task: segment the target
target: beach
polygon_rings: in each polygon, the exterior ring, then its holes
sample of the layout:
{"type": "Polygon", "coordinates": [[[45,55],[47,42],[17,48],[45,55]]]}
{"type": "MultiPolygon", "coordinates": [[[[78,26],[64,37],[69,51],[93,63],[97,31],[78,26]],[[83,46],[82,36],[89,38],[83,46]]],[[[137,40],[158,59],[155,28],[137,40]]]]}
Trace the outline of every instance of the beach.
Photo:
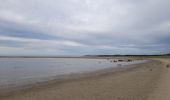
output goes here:
{"type": "Polygon", "coordinates": [[[28,87],[22,87],[19,89],[9,90],[11,89],[5,90],[0,90],[0,100],[170,100],[170,96],[167,94],[170,93],[170,68],[166,66],[168,65],[166,64],[170,64],[170,60],[168,59],[164,59],[158,58],[160,59],[150,59],[150,61],[145,63],[130,65],[125,66],[127,67],[120,68],[116,70],[114,69],[104,70],[91,73],[87,75],[83,75],[80,77],[74,77],[61,80],[53,80],[48,82],[40,83],[35,84],[28,87]]]}

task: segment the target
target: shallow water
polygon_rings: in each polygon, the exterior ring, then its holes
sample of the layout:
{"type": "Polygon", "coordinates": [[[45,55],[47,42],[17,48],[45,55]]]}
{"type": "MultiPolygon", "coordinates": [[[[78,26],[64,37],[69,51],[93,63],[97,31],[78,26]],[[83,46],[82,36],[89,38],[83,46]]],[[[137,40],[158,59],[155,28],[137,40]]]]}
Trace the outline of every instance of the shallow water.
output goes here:
{"type": "Polygon", "coordinates": [[[94,71],[103,69],[107,68],[118,67],[119,64],[124,65],[142,63],[146,61],[142,61],[124,62],[116,62],[112,63],[108,60],[104,59],[86,59],[80,58],[82,59],[74,58],[0,58],[0,85],[1,87],[4,86],[12,85],[27,84],[29,83],[42,81],[46,80],[50,80],[50,78],[55,76],[64,75],[75,73],[82,73],[94,71]]]}

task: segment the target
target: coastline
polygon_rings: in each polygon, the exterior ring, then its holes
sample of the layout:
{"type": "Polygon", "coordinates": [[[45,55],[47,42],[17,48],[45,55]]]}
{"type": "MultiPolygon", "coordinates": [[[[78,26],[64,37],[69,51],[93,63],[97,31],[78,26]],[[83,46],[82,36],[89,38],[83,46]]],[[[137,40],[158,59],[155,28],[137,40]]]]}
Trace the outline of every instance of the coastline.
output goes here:
{"type": "Polygon", "coordinates": [[[153,60],[146,63],[130,65],[126,65],[126,67],[107,69],[78,75],[78,74],[69,75],[68,77],[63,78],[50,81],[31,85],[13,89],[14,90],[0,90],[0,99],[3,100],[35,100],[39,99],[44,100],[52,100],[56,99],[63,100],[76,100],[74,99],[81,100],[87,99],[90,100],[101,100],[105,99],[112,100],[114,99],[119,100],[132,100],[133,98],[136,100],[142,100],[148,98],[149,96],[155,89],[159,83],[160,78],[164,69],[159,66],[162,66],[162,62],[153,60]]]}
{"type": "Polygon", "coordinates": [[[17,89],[19,88],[32,86],[30,85],[34,84],[47,82],[53,80],[63,80],[73,78],[77,78],[86,76],[90,76],[98,73],[104,73],[110,70],[117,70],[121,68],[122,67],[126,67],[126,65],[129,65],[143,63],[147,62],[147,60],[140,60],[128,61],[124,59],[124,63],[123,61],[117,62],[115,63],[113,59],[101,59],[103,60],[94,59],[90,60],[85,58],[79,61],[80,60],[76,58],[76,59],[69,58],[65,59],[56,59],[51,58],[49,59],[29,58],[31,59],[27,58],[22,59],[20,58],[13,59],[9,58],[6,62],[6,58],[2,59],[1,60],[1,67],[0,72],[1,76],[0,85],[0,89],[5,89],[6,87],[9,91],[12,88],[19,90],[17,89]],[[60,67],[57,67],[57,63],[58,63],[62,62],[63,60],[65,64],[61,65],[63,66],[62,69],[60,63],[58,66],[60,67]],[[59,60],[58,61],[58,62],[55,61],[59,60]],[[70,71],[68,70],[69,68],[70,70],[70,71]],[[42,69],[37,69],[40,68],[42,69]]]}

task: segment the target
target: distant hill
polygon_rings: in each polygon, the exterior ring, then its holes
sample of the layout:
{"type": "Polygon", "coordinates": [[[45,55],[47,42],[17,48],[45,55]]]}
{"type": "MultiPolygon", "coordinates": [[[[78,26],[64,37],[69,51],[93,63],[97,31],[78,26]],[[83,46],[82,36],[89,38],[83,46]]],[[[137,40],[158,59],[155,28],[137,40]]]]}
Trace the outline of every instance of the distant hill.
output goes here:
{"type": "Polygon", "coordinates": [[[142,57],[149,56],[170,56],[170,53],[166,54],[162,54],[154,55],[91,55],[77,56],[0,56],[0,58],[78,58],[91,57],[127,57],[125,56],[129,57],[133,57],[138,56],[142,57]]]}
{"type": "Polygon", "coordinates": [[[164,54],[169,56],[170,56],[170,54],[164,54]]]}
{"type": "Polygon", "coordinates": [[[131,56],[170,56],[170,54],[158,54],[156,55],[85,55],[85,57],[117,57],[128,56],[126,57],[131,56]]]}

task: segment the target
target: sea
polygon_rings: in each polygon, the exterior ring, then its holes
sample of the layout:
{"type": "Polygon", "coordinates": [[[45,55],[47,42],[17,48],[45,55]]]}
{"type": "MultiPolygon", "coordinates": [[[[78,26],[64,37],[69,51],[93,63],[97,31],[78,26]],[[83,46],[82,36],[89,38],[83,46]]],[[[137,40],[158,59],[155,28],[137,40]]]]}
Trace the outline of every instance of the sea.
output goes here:
{"type": "Polygon", "coordinates": [[[57,76],[65,75],[78,74],[91,72],[105,69],[109,68],[126,67],[125,65],[128,65],[142,63],[147,62],[144,60],[138,60],[129,62],[125,61],[117,62],[113,62],[112,60],[104,59],[98,59],[80,58],[0,58],[0,88],[14,86],[24,85],[51,80],[57,78],[57,76]]]}

